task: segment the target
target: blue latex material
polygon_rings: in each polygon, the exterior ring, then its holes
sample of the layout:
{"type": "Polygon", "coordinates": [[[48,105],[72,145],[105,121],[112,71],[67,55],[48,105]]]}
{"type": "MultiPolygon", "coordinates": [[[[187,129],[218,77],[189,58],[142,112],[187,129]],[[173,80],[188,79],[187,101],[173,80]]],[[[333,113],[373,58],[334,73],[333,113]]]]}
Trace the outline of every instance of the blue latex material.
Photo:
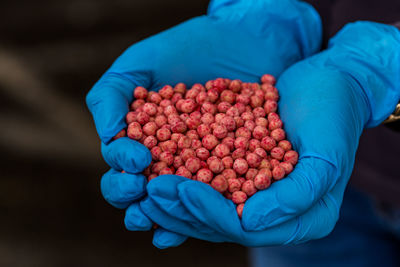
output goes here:
{"type": "MultiPolygon", "coordinates": [[[[87,96],[86,101],[93,116],[97,131],[102,141],[102,151],[105,161],[114,169],[103,176],[101,187],[105,199],[117,208],[125,208],[131,204],[135,207],[127,209],[127,215],[130,219],[125,220],[128,230],[145,230],[151,228],[151,221],[145,218],[139,219],[143,215],[136,201],[145,195],[143,176],[138,174],[149,164],[151,156],[148,150],[135,141],[124,138],[111,142],[113,136],[126,127],[125,116],[133,99],[133,91],[136,86],[143,86],[151,90],[157,90],[164,85],[184,82],[189,86],[195,83],[201,83],[220,77],[238,79],[249,82],[257,82],[262,74],[268,73],[278,76],[292,64],[319,51],[321,39],[321,24],[317,12],[308,4],[295,0],[215,0],[210,3],[207,15],[197,17],[131,46],[121,55],[94,86],[87,96]],[[125,170],[126,174],[118,174],[119,170],[125,170]]],[[[155,234],[155,245],[161,247],[174,246],[184,241],[177,233],[170,243],[164,238],[173,236],[173,234],[166,234],[165,230],[159,229],[155,232],[162,230],[164,234],[155,234]]]]}
{"type": "Polygon", "coordinates": [[[281,77],[277,85],[280,93],[279,109],[288,138],[300,155],[299,163],[288,177],[271,185],[269,189],[258,192],[246,202],[241,222],[236,214],[234,204],[206,184],[171,175],[163,176],[153,180],[147,185],[148,197],[140,203],[141,210],[154,221],[169,230],[197,238],[217,242],[233,242],[249,246],[261,246],[302,243],[309,240],[321,238],[330,233],[337,222],[344,192],[353,168],[359,138],[364,128],[376,125],[392,112],[400,97],[400,33],[396,28],[381,24],[365,22],[359,22],[348,25],[331,40],[329,49],[292,66],[281,77]]]}

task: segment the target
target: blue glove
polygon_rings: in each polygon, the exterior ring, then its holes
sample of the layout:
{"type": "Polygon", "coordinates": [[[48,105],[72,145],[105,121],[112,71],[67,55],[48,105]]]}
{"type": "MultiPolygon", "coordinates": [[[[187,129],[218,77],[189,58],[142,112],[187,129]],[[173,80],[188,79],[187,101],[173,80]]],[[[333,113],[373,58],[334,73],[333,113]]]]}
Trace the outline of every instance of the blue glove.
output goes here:
{"type": "MultiPolygon", "coordinates": [[[[133,89],[140,85],[152,90],[157,90],[167,84],[173,85],[179,82],[183,82],[190,86],[195,83],[201,83],[220,77],[256,82],[262,74],[268,73],[278,76],[288,67],[294,63],[317,52],[320,46],[321,36],[321,25],[317,12],[309,5],[296,0],[239,0],[235,1],[221,0],[211,2],[207,15],[192,19],[173,28],[144,40],[128,48],[94,86],[87,96],[87,104],[93,115],[97,130],[102,142],[102,152],[105,159],[112,169],[102,177],[101,187],[105,199],[117,208],[124,208],[130,205],[126,212],[127,216],[126,225],[129,230],[147,230],[151,228],[151,221],[143,215],[137,202],[145,193],[145,179],[139,173],[150,164],[151,156],[149,151],[140,144],[127,138],[122,138],[111,142],[113,136],[126,127],[125,116],[133,99],[133,89]],[[119,172],[125,170],[124,175],[119,172]]],[[[161,237],[170,237],[174,235],[161,229],[163,234],[156,234],[153,243],[159,247],[175,245],[185,240],[182,236],[177,236],[174,241],[163,243],[166,239],[161,237]]]]}
{"type": "Polygon", "coordinates": [[[152,180],[147,186],[148,197],[139,204],[142,210],[155,222],[167,229],[184,235],[215,242],[233,242],[249,246],[263,246],[301,243],[313,239],[321,238],[330,233],[338,219],[344,191],[352,171],[359,138],[364,128],[378,125],[393,111],[400,98],[400,33],[395,27],[369,22],[360,22],[348,25],[331,40],[328,50],[294,65],[282,75],[277,85],[281,96],[279,103],[280,112],[288,138],[300,155],[299,163],[288,177],[271,185],[267,190],[259,191],[246,202],[241,222],[237,216],[234,204],[208,185],[179,177],[170,175],[152,180]]]}

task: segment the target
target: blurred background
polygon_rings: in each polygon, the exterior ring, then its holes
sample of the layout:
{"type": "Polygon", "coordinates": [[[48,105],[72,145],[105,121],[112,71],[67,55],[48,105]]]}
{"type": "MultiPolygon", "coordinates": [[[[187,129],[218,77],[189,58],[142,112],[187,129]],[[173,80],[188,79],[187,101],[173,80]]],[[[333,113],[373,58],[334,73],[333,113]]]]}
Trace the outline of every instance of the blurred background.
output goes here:
{"type": "Polygon", "coordinates": [[[162,251],[152,247],[152,232],[128,232],[123,223],[124,212],[111,207],[102,198],[99,186],[101,176],[108,168],[101,158],[99,141],[90,115],[84,102],[86,93],[108,67],[129,45],[194,16],[205,13],[209,0],[145,0],[57,0],[18,1],[4,0],[0,2],[0,20],[0,158],[0,266],[162,266],[246,266],[246,251],[244,247],[228,244],[214,244],[191,239],[180,247],[162,251]]]}

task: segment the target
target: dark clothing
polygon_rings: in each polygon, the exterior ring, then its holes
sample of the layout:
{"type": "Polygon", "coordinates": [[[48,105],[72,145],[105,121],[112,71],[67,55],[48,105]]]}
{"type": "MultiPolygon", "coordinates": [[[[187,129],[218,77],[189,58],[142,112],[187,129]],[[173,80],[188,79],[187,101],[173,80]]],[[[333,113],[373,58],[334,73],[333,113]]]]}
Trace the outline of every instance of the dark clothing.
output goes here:
{"type": "Polygon", "coordinates": [[[334,35],[347,23],[359,20],[365,20],[391,24],[400,21],[400,0],[323,0],[304,0],[311,4],[316,8],[320,15],[323,23],[324,33],[324,43],[326,46],[328,39],[334,35]]]}
{"type": "MultiPolygon", "coordinates": [[[[366,130],[362,136],[357,154],[354,170],[350,183],[356,186],[371,195],[384,205],[388,204],[392,204],[400,207],[400,169],[398,165],[400,162],[400,122],[396,122],[389,125],[366,130]]],[[[314,6],[320,14],[323,23],[324,33],[324,47],[326,47],[328,40],[340,30],[347,23],[359,20],[366,20],[390,24],[394,24],[400,21],[400,0],[395,0],[305,0],[314,6]]]]}

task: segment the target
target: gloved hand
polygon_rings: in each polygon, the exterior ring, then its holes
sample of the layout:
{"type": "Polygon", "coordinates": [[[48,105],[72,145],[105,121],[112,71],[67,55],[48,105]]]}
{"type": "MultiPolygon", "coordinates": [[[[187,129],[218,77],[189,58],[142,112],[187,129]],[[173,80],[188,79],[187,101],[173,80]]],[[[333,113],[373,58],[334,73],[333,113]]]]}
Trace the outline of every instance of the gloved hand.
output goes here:
{"type": "MultiPolygon", "coordinates": [[[[324,237],[333,229],[338,217],[344,191],[352,171],[359,138],[364,128],[378,125],[393,111],[400,98],[400,32],[394,27],[375,23],[360,22],[348,25],[331,40],[328,50],[307,59],[289,68],[281,77],[277,84],[280,94],[279,109],[288,138],[300,155],[299,161],[293,172],[286,178],[273,184],[267,190],[258,192],[245,203],[241,222],[237,216],[234,204],[208,185],[180,177],[168,175],[154,179],[147,185],[148,197],[139,204],[142,210],[154,221],[168,230],[201,239],[216,242],[233,242],[249,246],[261,246],[297,243],[324,237]]],[[[126,220],[131,221],[128,215],[126,220]]]]}
{"type": "MultiPolygon", "coordinates": [[[[207,16],[197,17],[166,31],[135,44],[122,54],[94,86],[87,96],[87,104],[93,115],[97,130],[102,142],[103,157],[112,169],[103,176],[101,184],[102,192],[106,200],[116,207],[124,208],[130,205],[126,212],[127,216],[126,225],[129,230],[147,230],[151,228],[152,222],[143,215],[137,202],[145,193],[145,179],[140,173],[151,162],[151,155],[143,145],[127,138],[122,138],[111,142],[113,136],[126,127],[125,116],[133,99],[133,89],[140,85],[152,90],[157,90],[167,84],[173,85],[179,82],[184,82],[189,86],[195,83],[202,83],[218,77],[237,79],[250,82],[257,82],[262,74],[268,73],[278,76],[288,67],[294,63],[317,52],[320,46],[321,34],[321,27],[318,15],[310,5],[296,0],[238,0],[234,1],[224,0],[211,1],[207,16]],[[121,170],[127,171],[122,175],[121,170]]],[[[184,241],[185,237],[158,229],[153,240],[154,244],[159,247],[178,245],[184,241]]]]}

